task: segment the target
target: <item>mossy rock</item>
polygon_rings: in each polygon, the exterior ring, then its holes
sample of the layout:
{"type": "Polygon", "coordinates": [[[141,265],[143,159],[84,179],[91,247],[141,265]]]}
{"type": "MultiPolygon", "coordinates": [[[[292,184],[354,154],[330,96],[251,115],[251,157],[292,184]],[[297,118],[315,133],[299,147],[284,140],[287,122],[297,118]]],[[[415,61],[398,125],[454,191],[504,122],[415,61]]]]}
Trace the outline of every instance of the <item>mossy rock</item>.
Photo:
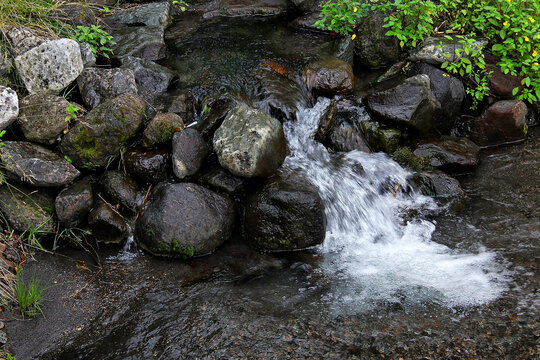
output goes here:
{"type": "Polygon", "coordinates": [[[4,185],[0,187],[0,211],[11,227],[17,231],[22,232],[28,231],[33,229],[38,231],[43,234],[55,232],[55,222],[53,218],[54,208],[54,199],[42,190],[38,190],[20,185],[16,187],[8,185],[4,185]]]}

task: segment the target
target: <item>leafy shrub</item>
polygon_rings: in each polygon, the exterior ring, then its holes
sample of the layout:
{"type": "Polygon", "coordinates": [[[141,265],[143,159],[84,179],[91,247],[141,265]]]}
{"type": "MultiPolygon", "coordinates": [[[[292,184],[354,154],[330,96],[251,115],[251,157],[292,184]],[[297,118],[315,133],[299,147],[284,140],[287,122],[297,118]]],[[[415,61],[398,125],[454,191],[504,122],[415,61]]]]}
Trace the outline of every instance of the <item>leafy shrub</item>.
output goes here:
{"type": "Polygon", "coordinates": [[[80,42],[84,42],[88,43],[95,57],[96,56],[100,55],[106,58],[113,54],[112,49],[108,47],[116,44],[111,35],[104,30],[98,25],[91,25],[91,27],[83,26],[77,26],[77,29],[73,39],[80,42]]]}

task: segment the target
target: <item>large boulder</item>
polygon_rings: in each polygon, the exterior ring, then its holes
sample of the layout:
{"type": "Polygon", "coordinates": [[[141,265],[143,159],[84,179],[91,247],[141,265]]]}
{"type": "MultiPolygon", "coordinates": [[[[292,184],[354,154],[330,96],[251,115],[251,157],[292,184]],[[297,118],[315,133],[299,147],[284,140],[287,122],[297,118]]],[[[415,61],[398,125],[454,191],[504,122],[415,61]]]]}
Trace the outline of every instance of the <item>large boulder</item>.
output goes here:
{"type": "Polygon", "coordinates": [[[173,171],[176,177],[181,180],[196,174],[200,169],[208,154],[208,146],[197,130],[189,128],[173,134],[172,147],[172,165],[173,171]]]}
{"type": "Polygon", "coordinates": [[[527,107],[523,101],[519,100],[505,100],[496,102],[483,112],[481,116],[472,120],[471,133],[471,138],[478,144],[482,146],[502,144],[525,139],[526,133],[526,125],[527,107]]]}
{"type": "Polygon", "coordinates": [[[67,109],[71,105],[64,97],[53,95],[33,94],[25,97],[21,100],[21,112],[19,117],[16,122],[26,139],[40,143],[47,144],[54,144],[59,136],[68,126],[66,119],[68,115],[67,109]]]}
{"type": "Polygon", "coordinates": [[[399,44],[399,40],[395,37],[385,36],[388,29],[383,27],[384,23],[384,18],[388,15],[377,13],[371,13],[370,15],[363,18],[356,29],[355,48],[355,56],[357,65],[370,68],[380,68],[390,65],[398,60],[401,50],[399,44]]]}
{"type": "Polygon", "coordinates": [[[486,65],[487,70],[491,72],[491,75],[487,79],[489,88],[491,93],[502,99],[510,100],[514,98],[513,92],[514,88],[523,89],[523,86],[521,82],[523,78],[520,76],[516,76],[509,74],[504,74],[499,66],[495,65],[486,65]]]}
{"type": "Polygon", "coordinates": [[[107,195],[116,203],[133,212],[137,210],[142,200],[139,196],[139,188],[135,180],[134,180],[123,172],[119,170],[107,170],[102,176],[100,182],[107,195]]]}
{"type": "Polygon", "coordinates": [[[120,95],[128,93],[131,94],[137,94],[138,90],[133,71],[129,69],[121,69],[87,68],[82,73],[77,80],[78,85],[83,101],[90,108],[94,108],[100,104],[120,95]]]}
{"type": "MultiPolygon", "coordinates": [[[[451,62],[457,61],[460,57],[465,55],[464,51],[459,57],[455,53],[455,49],[463,49],[463,44],[459,43],[457,39],[450,39],[438,37],[429,37],[409,53],[409,60],[423,62],[435,65],[439,65],[446,61],[451,62]]],[[[488,39],[477,39],[472,45],[473,48],[478,50],[488,45],[488,39]]]]}
{"type": "Polygon", "coordinates": [[[169,2],[156,2],[120,10],[105,18],[106,23],[112,26],[124,25],[125,26],[138,26],[142,25],[151,26],[159,26],[164,28],[169,24],[171,13],[171,6],[169,2]]]}
{"type": "Polygon", "coordinates": [[[46,93],[57,94],[65,88],[79,76],[84,69],[80,48],[77,42],[70,39],[62,39],[47,41],[38,46],[31,49],[23,54],[16,57],[15,61],[18,72],[26,87],[29,93],[46,93]]]}
{"type": "Polygon", "coordinates": [[[326,233],[326,219],[323,202],[316,187],[299,175],[293,174],[281,174],[271,177],[260,190],[250,196],[243,202],[242,235],[253,246],[264,251],[282,251],[302,249],[323,243],[326,233]]]}
{"type": "Polygon", "coordinates": [[[5,218],[12,228],[22,233],[33,229],[38,231],[43,234],[54,233],[56,225],[53,218],[54,204],[54,199],[42,190],[37,190],[34,188],[29,188],[22,186],[13,187],[8,185],[2,185],[0,188],[0,212],[5,218]]]}
{"type": "Polygon", "coordinates": [[[213,146],[221,165],[235,175],[245,177],[266,177],[272,175],[283,162],[286,156],[287,148],[285,137],[281,123],[266,113],[260,110],[241,105],[236,107],[229,112],[222,124],[214,133],[213,146]]]}
{"type": "Polygon", "coordinates": [[[0,147],[0,155],[6,175],[10,178],[36,186],[50,187],[61,186],[70,183],[81,174],[71,163],[54,152],[41,146],[29,142],[9,141],[5,141],[3,146],[0,147]]]}
{"type": "Polygon", "coordinates": [[[404,125],[415,129],[422,132],[426,132],[430,130],[434,113],[440,108],[440,104],[435,98],[430,87],[430,81],[428,75],[420,74],[407,79],[400,84],[390,89],[378,92],[367,97],[366,101],[369,108],[372,112],[383,120],[389,121],[398,125],[404,125]]]}
{"type": "Polygon", "coordinates": [[[146,182],[153,183],[157,183],[168,178],[171,172],[171,158],[170,151],[158,149],[157,150],[145,151],[129,151],[124,155],[124,159],[127,171],[134,176],[146,182]]]}
{"type": "Polygon", "coordinates": [[[333,95],[341,95],[353,93],[355,80],[351,65],[341,60],[333,58],[329,58],[312,64],[306,67],[304,74],[306,84],[309,88],[324,94],[333,95]]]}
{"type": "Polygon", "coordinates": [[[480,149],[477,145],[467,138],[441,137],[443,138],[421,142],[413,152],[415,156],[422,157],[429,159],[429,165],[447,171],[454,171],[469,170],[477,166],[480,149]]]}
{"type": "Polygon", "coordinates": [[[15,91],[8,87],[0,86],[0,130],[7,128],[17,117],[19,113],[19,104],[18,97],[15,91]]]}
{"type": "Polygon", "coordinates": [[[135,238],[138,244],[145,250],[155,255],[162,256],[184,258],[209,254],[231,236],[234,227],[235,215],[233,202],[228,198],[192,183],[180,183],[178,184],[162,184],[154,190],[149,201],[145,204],[136,224],[135,238]]]}
{"type": "Polygon", "coordinates": [[[111,46],[115,56],[131,56],[153,61],[164,59],[166,46],[164,40],[164,29],[160,26],[139,26],[137,27],[129,27],[118,30],[113,33],[115,44],[111,46]]]}
{"type": "Polygon", "coordinates": [[[93,187],[88,180],[83,179],[74,183],[67,188],[63,189],[58,195],[55,200],[55,209],[59,223],[66,228],[79,227],[84,225],[87,219],[88,214],[92,208],[94,201],[93,187]]]}
{"type": "Polygon", "coordinates": [[[179,115],[172,113],[157,113],[147,126],[143,133],[142,145],[148,148],[171,141],[174,133],[183,130],[185,126],[183,120],[179,115]]]}
{"type": "Polygon", "coordinates": [[[61,151],[72,159],[73,163],[83,168],[90,169],[97,169],[105,166],[111,157],[118,155],[121,148],[137,131],[141,126],[145,117],[145,101],[138,96],[130,94],[124,94],[96,107],[74,126],[63,138],[60,144],[61,151]]]}
{"type": "Polygon", "coordinates": [[[120,59],[122,63],[121,69],[130,69],[133,72],[139,95],[143,96],[146,99],[152,99],[158,94],[163,93],[167,91],[176,74],[167,68],[148,60],[136,58],[131,56],[127,56],[120,59]]]}

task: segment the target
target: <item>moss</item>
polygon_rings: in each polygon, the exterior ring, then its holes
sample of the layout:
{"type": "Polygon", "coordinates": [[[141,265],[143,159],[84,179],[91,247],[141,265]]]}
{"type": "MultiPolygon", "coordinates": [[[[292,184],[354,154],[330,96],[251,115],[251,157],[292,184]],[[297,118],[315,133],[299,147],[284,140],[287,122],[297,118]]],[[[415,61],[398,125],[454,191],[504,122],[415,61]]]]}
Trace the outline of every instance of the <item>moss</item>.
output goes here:
{"type": "Polygon", "coordinates": [[[393,159],[401,165],[412,169],[417,172],[420,172],[425,170],[429,170],[432,168],[429,164],[432,160],[428,157],[423,157],[414,155],[410,148],[406,147],[402,147],[393,152],[393,159]]]}
{"type": "Polygon", "coordinates": [[[145,231],[145,236],[148,238],[153,239],[155,236],[155,231],[151,228],[147,228],[145,231]]]}
{"type": "Polygon", "coordinates": [[[78,156],[86,161],[92,161],[102,154],[102,151],[98,140],[94,136],[92,132],[89,129],[85,128],[79,130],[78,134],[74,136],[73,144],[78,156]]]}

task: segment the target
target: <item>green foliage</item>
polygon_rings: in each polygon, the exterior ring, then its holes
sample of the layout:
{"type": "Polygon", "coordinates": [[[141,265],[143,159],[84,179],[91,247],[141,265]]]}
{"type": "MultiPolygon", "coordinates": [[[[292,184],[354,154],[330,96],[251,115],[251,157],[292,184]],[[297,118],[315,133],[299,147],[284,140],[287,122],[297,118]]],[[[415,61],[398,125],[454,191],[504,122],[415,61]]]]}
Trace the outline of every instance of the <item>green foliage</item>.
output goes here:
{"type": "Polygon", "coordinates": [[[172,3],[173,6],[177,6],[179,7],[181,11],[186,11],[188,4],[183,0],[173,0],[172,3]]]}
{"type": "Polygon", "coordinates": [[[40,281],[34,274],[27,284],[23,278],[23,269],[19,268],[17,272],[16,290],[17,296],[17,300],[19,304],[19,309],[23,317],[28,316],[32,317],[37,315],[39,313],[43,314],[41,307],[41,305],[44,299],[43,294],[45,288],[41,286],[40,281]]]}
{"type": "Polygon", "coordinates": [[[417,172],[421,172],[421,171],[430,169],[430,165],[431,159],[427,157],[423,157],[414,155],[410,148],[406,147],[400,147],[393,153],[393,157],[395,161],[401,165],[412,169],[417,172]]]}
{"type": "Polygon", "coordinates": [[[80,111],[80,108],[70,103],[68,107],[64,110],[69,114],[65,117],[65,121],[68,123],[72,120],[76,120],[77,118],[77,112],[80,111]]]}
{"type": "Polygon", "coordinates": [[[16,357],[5,351],[0,351],[0,360],[16,360],[16,357]]]}
{"type": "MultiPolygon", "coordinates": [[[[51,220],[50,218],[45,221],[37,226],[36,227],[32,226],[23,234],[25,234],[26,242],[30,245],[35,247],[41,250],[45,250],[40,241],[41,236],[49,234],[49,232],[45,230],[42,229],[44,225],[45,225],[51,220]]],[[[47,212],[53,212],[53,209],[49,209],[52,210],[47,212]]],[[[48,209],[43,208],[46,212],[48,209]]]]}
{"type": "Polygon", "coordinates": [[[474,106],[488,94],[487,80],[491,73],[486,68],[483,52],[489,53],[500,59],[497,65],[504,74],[518,75],[522,77],[522,89],[515,88],[513,94],[518,98],[532,103],[540,99],[540,18],[540,0],[441,0],[437,1],[407,0],[371,0],[364,2],[349,0],[332,0],[321,5],[321,19],[315,23],[318,27],[344,34],[353,33],[357,24],[370,12],[377,11],[387,14],[384,27],[389,28],[385,35],[397,37],[404,48],[413,48],[428,36],[434,35],[445,36],[455,40],[462,46],[456,47],[454,54],[448,54],[453,60],[444,63],[442,67],[448,71],[463,78],[468,86],[468,92],[474,100],[474,106]],[[472,45],[478,36],[488,39],[490,46],[484,49],[476,48],[472,45]]]}
{"type": "Polygon", "coordinates": [[[6,130],[2,130],[1,132],[0,130],[0,147],[5,145],[3,141],[2,140],[3,137],[6,132],[6,130]]]}
{"type": "Polygon", "coordinates": [[[85,42],[89,44],[92,51],[95,56],[101,55],[106,58],[113,54],[112,49],[108,47],[116,44],[111,35],[104,30],[98,25],[91,25],[91,27],[83,26],[77,26],[77,29],[73,39],[80,42],[85,42]]]}

